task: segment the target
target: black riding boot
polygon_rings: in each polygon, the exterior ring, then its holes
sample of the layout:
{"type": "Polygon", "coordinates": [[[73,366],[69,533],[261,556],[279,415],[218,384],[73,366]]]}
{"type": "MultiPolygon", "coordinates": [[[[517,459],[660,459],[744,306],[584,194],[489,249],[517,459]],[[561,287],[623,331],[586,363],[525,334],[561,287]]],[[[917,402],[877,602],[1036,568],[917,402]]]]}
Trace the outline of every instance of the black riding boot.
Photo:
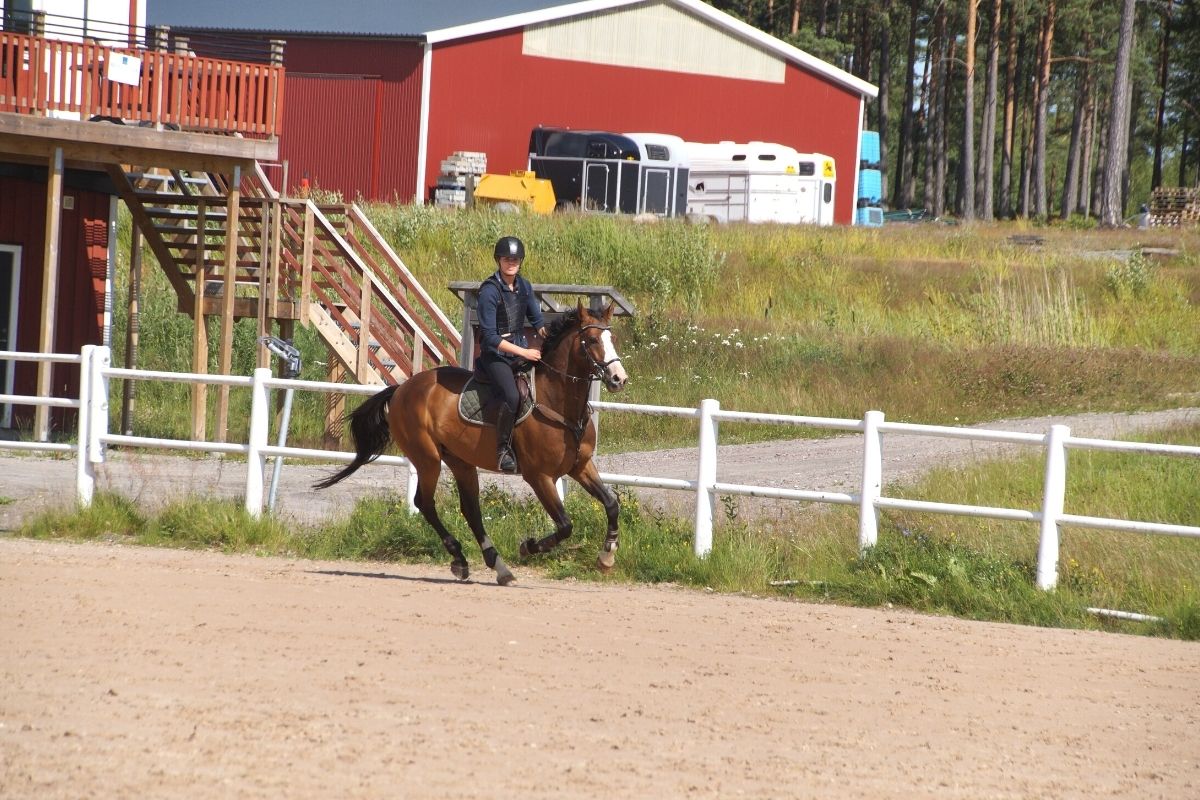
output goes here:
{"type": "Polygon", "coordinates": [[[501,403],[498,410],[496,422],[498,467],[500,471],[507,473],[515,473],[517,469],[517,462],[511,446],[511,440],[514,423],[514,415],[506,403],[501,403]]]}

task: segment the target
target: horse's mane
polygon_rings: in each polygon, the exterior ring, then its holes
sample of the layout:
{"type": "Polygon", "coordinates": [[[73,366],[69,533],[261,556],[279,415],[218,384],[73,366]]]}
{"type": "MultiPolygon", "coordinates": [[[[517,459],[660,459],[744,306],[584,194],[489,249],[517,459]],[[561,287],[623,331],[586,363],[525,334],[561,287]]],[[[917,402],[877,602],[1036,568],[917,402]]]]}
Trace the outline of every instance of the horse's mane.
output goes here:
{"type": "Polygon", "coordinates": [[[549,325],[547,329],[547,334],[543,342],[542,350],[544,354],[550,354],[566,335],[570,331],[578,327],[580,319],[578,309],[572,309],[561,316],[549,325]]]}

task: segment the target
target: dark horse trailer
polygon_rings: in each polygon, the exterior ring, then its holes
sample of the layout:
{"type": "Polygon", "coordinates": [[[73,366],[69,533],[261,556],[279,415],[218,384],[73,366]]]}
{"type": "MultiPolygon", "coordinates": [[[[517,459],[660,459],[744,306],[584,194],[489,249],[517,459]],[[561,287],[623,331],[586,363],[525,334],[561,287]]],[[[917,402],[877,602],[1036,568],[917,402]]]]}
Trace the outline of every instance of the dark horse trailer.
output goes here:
{"type": "Polygon", "coordinates": [[[529,167],[538,177],[551,181],[559,207],[572,206],[588,211],[635,214],[650,213],[662,216],[674,216],[686,213],[687,205],[688,162],[683,140],[673,135],[640,133],[624,134],[600,131],[578,131],[561,128],[538,127],[530,135],[529,167]]]}

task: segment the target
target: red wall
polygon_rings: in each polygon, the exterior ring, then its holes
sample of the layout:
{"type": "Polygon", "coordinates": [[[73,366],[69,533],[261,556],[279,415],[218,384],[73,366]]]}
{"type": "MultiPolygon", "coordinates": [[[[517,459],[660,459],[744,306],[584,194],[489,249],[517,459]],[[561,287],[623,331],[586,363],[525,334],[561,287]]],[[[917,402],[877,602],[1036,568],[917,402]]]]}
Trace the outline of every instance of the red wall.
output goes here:
{"type": "MultiPolygon", "coordinates": [[[[64,196],[74,196],[75,209],[61,211],[60,261],[56,306],[56,322],[53,350],[60,353],[78,353],[84,344],[102,344],[105,281],[108,257],[108,223],[110,207],[108,194],[64,186],[64,196]]],[[[38,351],[42,324],[46,187],[43,182],[0,176],[0,243],[21,246],[19,314],[15,345],[17,350],[38,351]]],[[[58,365],[52,370],[52,394],[61,397],[79,397],[78,366],[58,365]]],[[[15,393],[36,394],[36,363],[19,361],[16,366],[15,393]]],[[[32,410],[27,407],[14,410],[21,416],[32,410]]]]}
{"type": "MultiPolygon", "coordinates": [[[[341,191],[348,201],[361,198],[412,201],[416,182],[420,101],[422,45],[411,42],[389,40],[290,38],[285,47],[286,88],[282,132],[280,136],[280,160],[288,160],[291,189],[299,186],[301,178],[307,177],[312,185],[341,191]]],[[[268,173],[277,182],[280,172],[268,173]]]]}
{"type": "Polygon", "coordinates": [[[835,216],[838,223],[852,222],[860,96],[796,65],[787,64],[784,84],[777,84],[522,56],[520,30],[436,46],[433,55],[426,179],[429,186],[435,185],[441,160],[457,149],[487,152],[489,172],[505,172],[526,168],[530,129],[538,124],[626,132],[654,132],[678,135],[689,141],[770,141],[835,157],[838,177],[835,216]]]}

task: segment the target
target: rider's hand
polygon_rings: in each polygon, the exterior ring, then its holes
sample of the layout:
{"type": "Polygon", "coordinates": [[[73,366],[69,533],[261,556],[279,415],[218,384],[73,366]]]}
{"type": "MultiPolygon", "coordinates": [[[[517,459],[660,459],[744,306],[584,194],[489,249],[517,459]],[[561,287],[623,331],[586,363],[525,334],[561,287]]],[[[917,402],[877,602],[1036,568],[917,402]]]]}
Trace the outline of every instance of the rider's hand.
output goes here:
{"type": "Polygon", "coordinates": [[[529,348],[524,348],[521,353],[521,357],[528,361],[537,362],[541,360],[541,354],[540,350],[529,348]]]}

